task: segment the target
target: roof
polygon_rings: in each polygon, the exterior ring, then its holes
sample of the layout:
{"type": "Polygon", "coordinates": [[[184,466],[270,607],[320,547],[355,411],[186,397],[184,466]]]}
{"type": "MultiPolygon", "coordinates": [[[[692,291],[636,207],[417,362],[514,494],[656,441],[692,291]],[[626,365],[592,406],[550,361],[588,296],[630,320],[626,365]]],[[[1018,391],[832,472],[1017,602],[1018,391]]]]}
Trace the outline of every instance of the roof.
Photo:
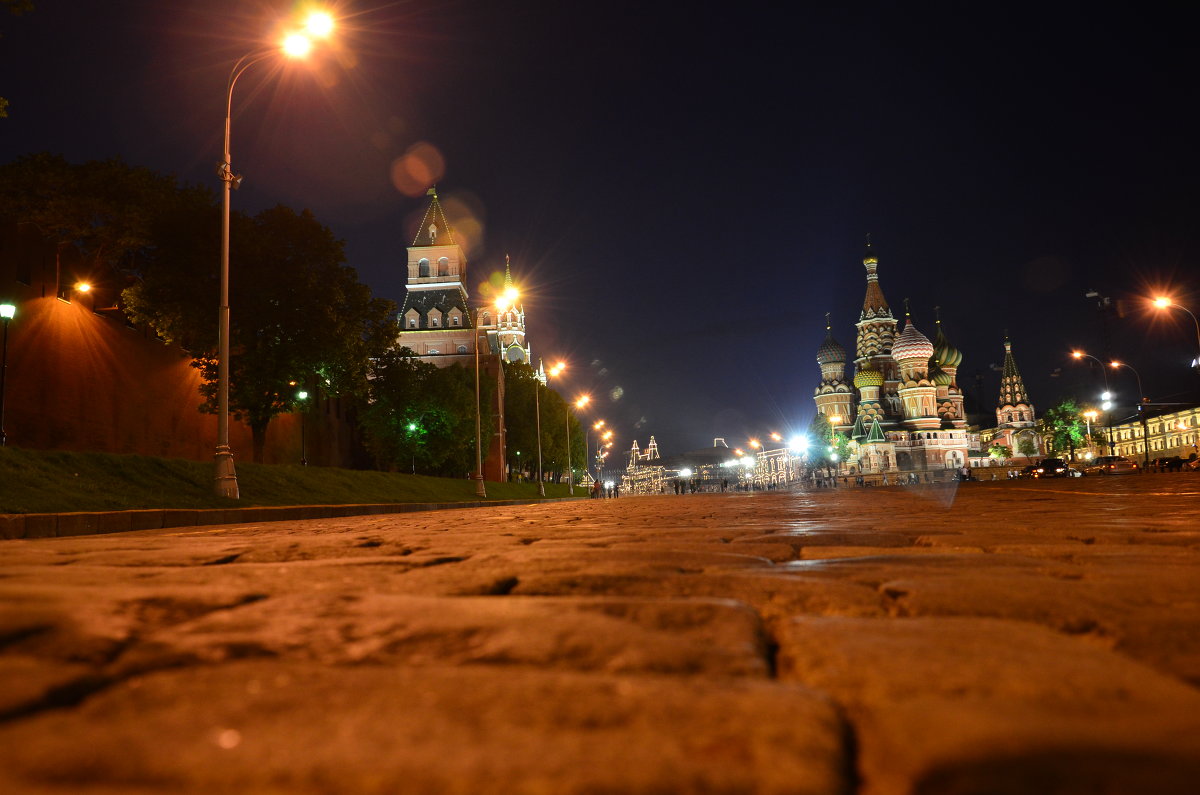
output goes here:
{"type": "Polygon", "coordinates": [[[454,244],[451,227],[445,217],[437,195],[436,188],[430,188],[427,194],[432,197],[430,203],[416,232],[412,245],[439,245],[454,244]],[[445,233],[446,240],[438,243],[438,238],[445,233]],[[419,243],[423,236],[426,242],[419,243]]]}
{"type": "Polygon", "coordinates": [[[465,316],[464,327],[472,327],[471,313],[468,308],[466,296],[462,289],[456,288],[441,289],[423,290],[408,290],[403,304],[400,310],[402,316],[412,309],[416,310],[422,318],[426,317],[431,309],[436,309],[443,313],[447,313],[455,307],[465,316]]]}

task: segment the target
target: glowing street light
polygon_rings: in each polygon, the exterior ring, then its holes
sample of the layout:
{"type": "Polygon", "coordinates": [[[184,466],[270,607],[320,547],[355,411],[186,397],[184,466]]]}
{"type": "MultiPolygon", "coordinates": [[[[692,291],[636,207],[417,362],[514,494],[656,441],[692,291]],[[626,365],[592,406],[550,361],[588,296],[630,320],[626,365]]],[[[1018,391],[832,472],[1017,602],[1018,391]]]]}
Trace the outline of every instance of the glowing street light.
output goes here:
{"type": "MultiPolygon", "coordinates": [[[[220,298],[218,316],[218,335],[217,442],[215,456],[215,491],[218,496],[237,499],[239,492],[234,462],[229,443],[229,339],[230,327],[229,304],[229,248],[231,191],[241,185],[242,176],[233,173],[230,152],[232,96],[237,81],[251,66],[275,55],[277,50],[271,49],[253,51],[238,60],[231,71],[227,86],[223,161],[218,165],[217,172],[223,184],[223,201],[221,247],[220,298]]],[[[297,32],[288,34],[280,44],[280,49],[287,57],[300,58],[307,56],[312,46],[311,36],[325,37],[331,34],[334,27],[332,17],[322,12],[312,12],[308,19],[308,35],[297,32]]]]}
{"type": "Polygon", "coordinates": [[[1159,296],[1154,299],[1153,304],[1158,309],[1174,308],[1186,312],[1193,320],[1196,330],[1198,351],[1198,355],[1196,359],[1193,363],[1193,367],[1200,370],[1200,320],[1187,308],[1175,302],[1169,296],[1159,296]]]}
{"type": "MultiPolygon", "coordinates": [[[[565,411],[567,454],[567,468],[569,495],[573,496],[573,475],[571,463],[570,424],[570,411],[565,411]]],[[[547,373],[548,377],[556,377],[566,369],[566,363],[560,361],[551,368],[547,373]]]]}
{"type": "Polygon", "coordinates": [[[1110,364],[1113,369],[1117,369],[1123,367],[1131,370],[1134,374],[1138,384],[1138,391],[1140,399],[1137,408],[1143,431],[1144,465],[1147,472],[1149,465],[1149,452],[1148,419],[1146,411],[1146,405],[1148,401],[1144,393],[1139,373],[1134,367],[1128,364],[1114,359],[1110,364]]]}
{"type": "Polygon", "coordinates": [[[296,397],[301,407],[301,466],[307,466],[306,453],[306,416],[307,400],[310,394],[306,391],[302,390],[297,392],[296,397]]]}
{"type": "Polygon", "coordinates": [[[10,321],[15,317],[16,311],[15,303],[0,303],[0,317],[3,321],[3,333],[2,354],[0,354],[0,446],[6,446],[6,434],[4,430],[4,406],[6,379],[8,330],[10,321]]]}

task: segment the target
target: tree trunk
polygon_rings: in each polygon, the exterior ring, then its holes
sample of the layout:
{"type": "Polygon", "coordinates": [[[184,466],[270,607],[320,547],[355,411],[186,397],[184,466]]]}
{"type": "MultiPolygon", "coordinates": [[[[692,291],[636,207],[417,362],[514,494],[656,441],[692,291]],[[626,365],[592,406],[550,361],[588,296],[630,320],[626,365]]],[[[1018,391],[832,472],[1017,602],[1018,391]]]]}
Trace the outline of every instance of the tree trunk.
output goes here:
{"type": "Polygon", "coordinates": [[[264,463],[264,457],[267,429],[268,423],[259,424],[255,423],[251,425],[252,437],[252,461],[259,464],[264,463]]]}

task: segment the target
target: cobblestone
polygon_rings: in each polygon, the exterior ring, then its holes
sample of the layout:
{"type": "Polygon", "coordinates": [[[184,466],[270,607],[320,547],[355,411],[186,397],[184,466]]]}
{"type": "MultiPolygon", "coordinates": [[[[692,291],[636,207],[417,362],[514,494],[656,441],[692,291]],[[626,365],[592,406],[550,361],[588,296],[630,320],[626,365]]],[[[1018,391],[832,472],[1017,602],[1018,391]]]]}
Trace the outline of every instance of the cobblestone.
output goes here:
{"type": "Polygon", "coordinates": [[[1185,473],[1127,478],[633,498],[183,528],[0,541],[0,792],[815,793],[1091,793],[1192,792],[1200,767],[1200,477],[1185,473]]]}

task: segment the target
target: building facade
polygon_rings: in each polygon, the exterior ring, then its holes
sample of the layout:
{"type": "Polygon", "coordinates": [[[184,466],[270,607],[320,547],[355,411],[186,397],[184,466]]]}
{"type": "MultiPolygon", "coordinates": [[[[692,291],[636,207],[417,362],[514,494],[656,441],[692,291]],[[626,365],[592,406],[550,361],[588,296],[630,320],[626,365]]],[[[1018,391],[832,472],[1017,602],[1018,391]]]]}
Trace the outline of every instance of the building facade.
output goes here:
{"type": "Polygon", "coordinates": [[[1144,431],[1140,419],[1113,425],[1107,430],[1111,435],[1115,454],[1125,456],[1140,464],[1145,458],[1178,457],[1188,459],[1200,454],[1200,405],[1181,410],[1147,418],[1144,431]],[[1146,444],[1147,439],[1149,443],[1148,452],[1146,444]]]}
{"type": "Polygon", "coordinates": [[[945,337],[939,317],[934,342],[917,328],[906,308],[904,327],[900,329],[880,285],[877,259],[869,243],[863,262],[866,273],[866,294],[856,327],[855,354],[852,360],[834,337],[827,315],[827,336],[816,354],[822,378],[813,395],[819,413],[825,417],[835,432],[850,437],[852,453],[848,466],[853,473],[866,475],[905,472],[945,473],[968,465],[969,442],[962,395],[955,378],[963,356],[945,337]],[[854,377],[846,378],[846,365],[853,362],[854,377]]]}

